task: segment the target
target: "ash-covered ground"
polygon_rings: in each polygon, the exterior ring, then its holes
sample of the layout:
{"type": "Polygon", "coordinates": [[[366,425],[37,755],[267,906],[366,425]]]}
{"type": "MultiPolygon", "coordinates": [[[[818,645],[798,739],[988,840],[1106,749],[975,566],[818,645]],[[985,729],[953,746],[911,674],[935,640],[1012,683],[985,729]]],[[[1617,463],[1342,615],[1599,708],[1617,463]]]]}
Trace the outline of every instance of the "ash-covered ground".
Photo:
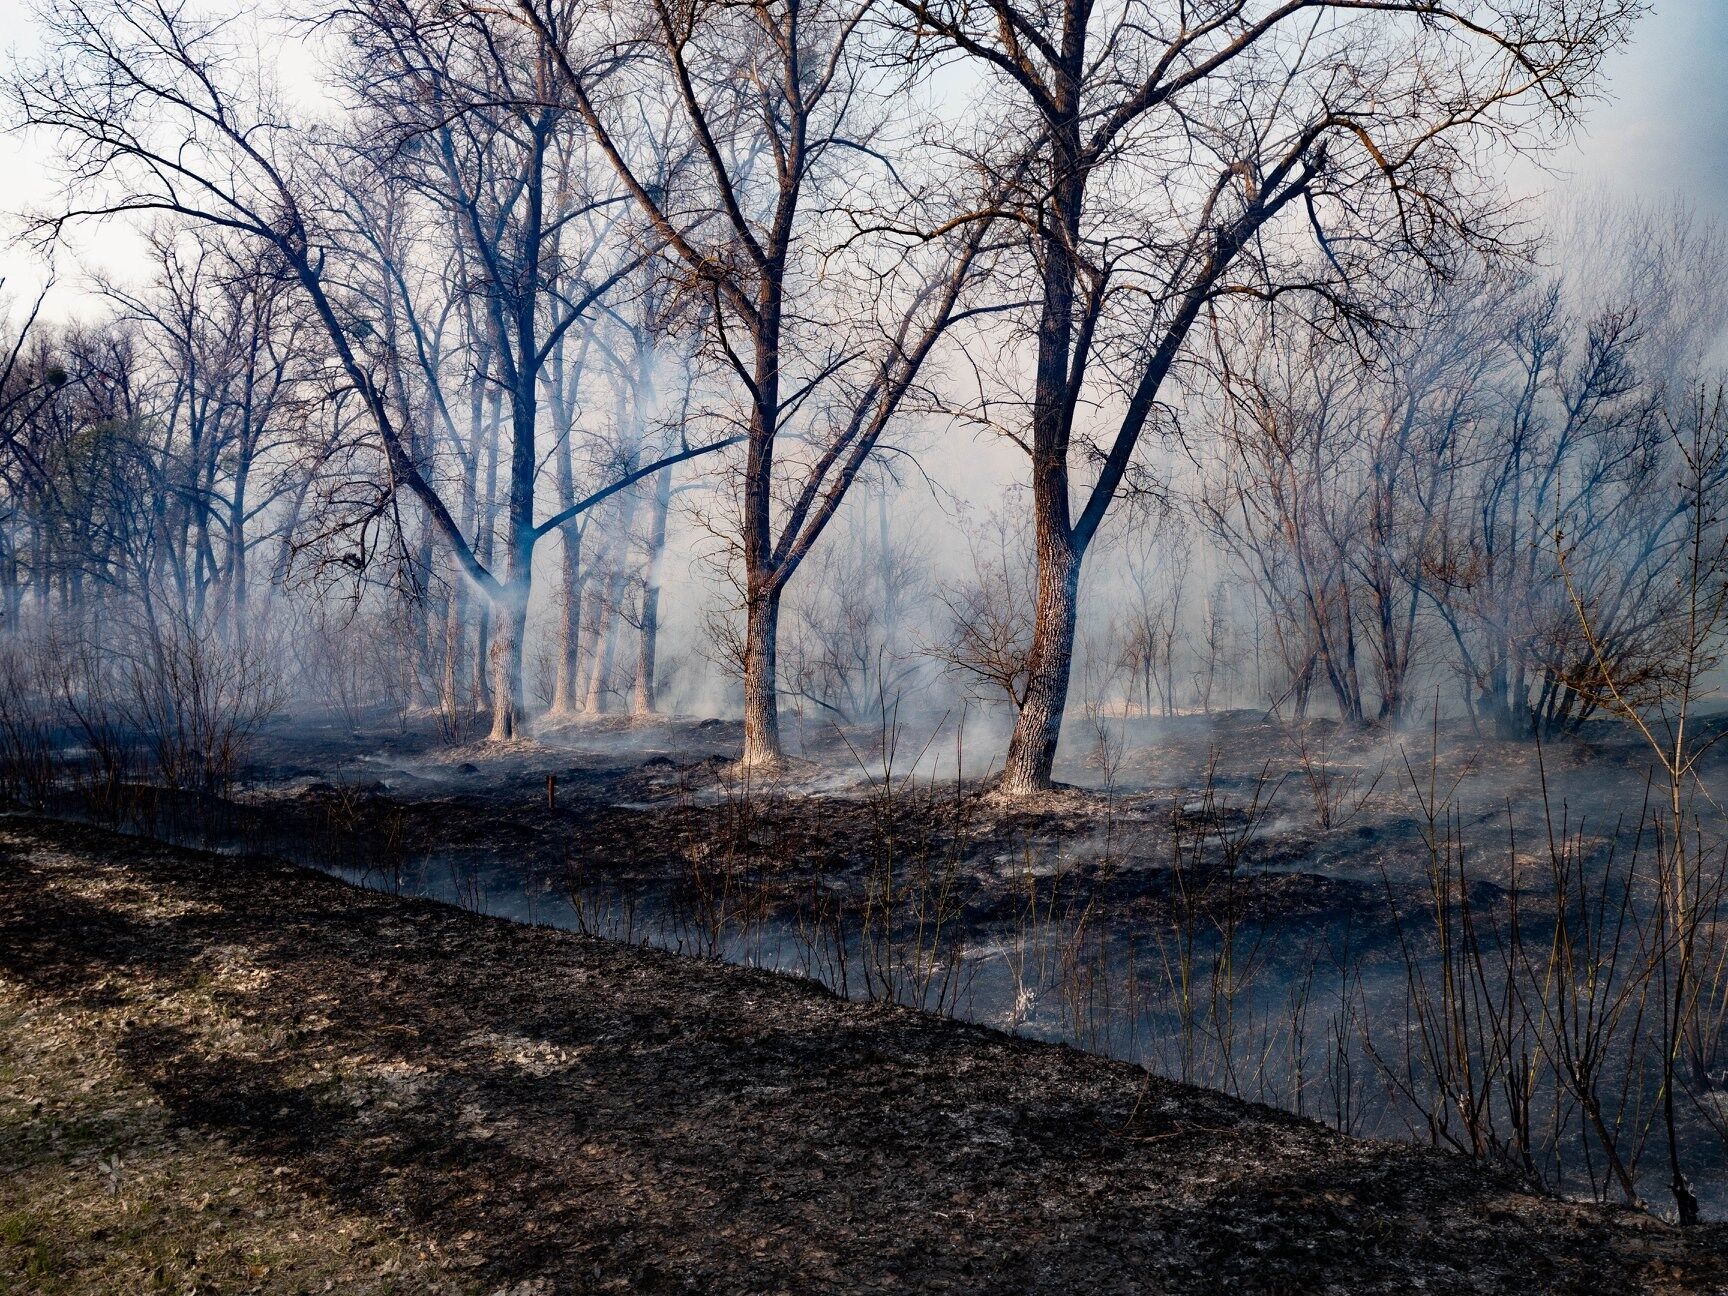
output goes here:
{"type": "MultiPolygon", "coordinates": [[[[307,873],[259,868],[258,855],[307,866],[374,890],[642,948],[808,977],[856,1004],[915,1008],[1145,1068],[1105,1074],[1193,1083],[1381,1143],[1313,1143],[1362,1167],[1448,1166],[1443,1181],[1634,1209],[1659,1230],[1675,1215],[1675,1160],[1708,1221],[1728,1220],[1727,952],[1715,916],[1724,898],[1717,762],[1700,765],[1694,821],[1690,1019],[1704,1026],[1674,1047],[1662,1034],[1674,945],[1658,902],[1665,869],[1650,757],[1633,735],[1610,723],[1542,748],[1450,728],[1398,733],[1234,714],[1096,726],[1095,741],[1071,740],[1061,788],[1031,801],[1004,801],[975,751],[990,746],[949,721],[795,731],[791,767],[769,779],[737,768],[738,726],[715,719],[567,721],[514,744],[446,741],[433,720],[277,720],[223,799],[69,779],[57,814],[235,858],[205,939],[281,914],[276,959],[290,942],[315,943],[333,891],[307,873]],[[1458,1158],[1409,1161],[1386,1140],[1458,1158]]],[[[1100,1290],[1206,1290],[1222,1243],[1165,1233],[1109,1262],[1062,1259],[1027,1276],[1025,1253],[986,1238],[955,1271],[915,1280],[905,1257],[874,1272],[834,1236],[757,1288],[713,1258],[715,1249],[792,1245],[749,1213],[678,1250],[641,1222],[672,1198],[658,1179],[603,1207],[628,1263],[588,1256],[615,1286],[671,1281],[670,1290],[794,1290],[818,1271],[845,1290],[991,1274],[1022,1288],[1091,1282],[1100,1290]]],[[[1351,1189],[1333,1214],[1334,1240],[1296,1241],[1312,1221],[1218,1226],[1288,1239],[1231,1271],[1270,1290],[1387,1290],[1420,1273],[1433,1290],[1500,1290],[1499,1270],[1443,1248],[1346,1275],[1337,1247],[1374,1212],[1351,1189]]],[[[993,1133],[964,1180],[903,1195],[899,1162],[847,1191],[850,1211],[924,1214],[966,1201],[993,1172],[1005,1178],[999,1223],[1035,1206],[1025,1169],[993,1133]]],[[[462,964],[426,971],[486,1000],[441,1005],[476,1030],[540,1039],[490,1022],[496,996],[554,994],[532,978],[532,946],[505,942],[511,961],[459,945],[462,964]]],[[[146,870],[125,887],[147,893],[158,861],[209,886],[222,868],[72,827],[78,865],[38,878],[35,845],[14,852],[50,894],[81,871],[146,870]]],[[[981,1036],[929,1026],[948,1051],[916,1087],[883,1080],[909,1121],[987,1062],[966,1053],[981,1036]]],[[[1721,1238],[1711,1229],[1672,1243],[1682,1271],[1615,1269],[1624,1289],[1706,1290],[1721,1238]]],[[[397,1194],[414,1158],[454,1156],[429,1125],[340,1191],[397,1194]]],[[[188,1054],[198,1107],[238,1103],[217,1122],[241,1131],[263,1116],[224,1089],[251,1080],[188,1054]]],[[[716,1060],[660,1096],[707,1111],[750,1080],[716,1060]]],[[[1061,1209],[1101,1248],[1127,1217],[1097,1184],[1061,1209]]],[[[465,1253],[501,1277],[544,1274],[545,1251],[499,1259],[492,1221],[465,1253]]],[[[376,994],[342,1046],[363,1060],[396,1045],[376,994]]],[[[1228,1105],[1185,1156],[1222,1165],[1248,1109],[1228,1105]]],[[[111,919],[91,911],[92,935],[58,958],[150,963],[184,954],[104,951],[111,919]]],[[[769,981],[656,960],[640,966],[749,997],[769,981]]],[[[682,1031],[640,1006],[611,1042],[626,1049],[682,1031]]],[[[814,1119],[801,1108],[781,1121],[768,1088],[753,1110],[774,1139],[814,1119]]],[[[1290,1164],[1275,1195],[1330,1202],[1323,1171],[1310,1183],[1290,1164]]],[[[441,1265],[451,1257],[442,1231],[434,1248],[392,1241],[399,1264],[441,1265]]],[[[824,1023],[761,1025],[844,1050],[824,1023]]],[[[473,1095],[456,1095],[438,1119],[459,1134],[473,1095]]],[[[329,1166],[353,1153],[354,1127],[318,1153],[329,1166]]],[[[1571,1259],[1554,1262],[1553,1290],[1586,1280],[1571,1259]]],[[[79,928],[70,908],[44,929],[52,946],[79,928]]],[[[527,1193],[529,1171],[468,1194],[527,1193]]],[[[538,1097],[510,1119],[540,1138],[538,1097]]],[[[729,1040],[748,1014],[734,1004],[718,1028],[729,1040]]],[[[512,1204],[537,1230],[571,1227],[512,1204]]],[[[720,1156],[712,1138],[679,1163],[720,1156]]],[[[1378,1247],[1411,1225],[1378,1223],[1378,1247]]],[[[611,1193],[624,1171],[600,1152],[611,1193]]],[[[1007,1115],[1014,1083],[993,1078],[1007,1115]]],[[[294,1121],[324,1117],[295,1098],[294,1121]]],[[[125,1080],[161,1090],[164,1072],[125,1080]]]]}
{"type": "Polygon", "coordinates": [[[269,859],[192,851],[19,815],[0,827],[0,1287],[21,1291],[465,1292],[533,1296],[581,1292],[1707,1292],[1728,1286],[1728,1249],[1719,1226],[1675,1230],[1642,1213],[1531,1196],[1511,1177],[1434,1150],[1344,1138],[1310,1121],[1155,1077],[1140,1068],[887,1005],[848,1002],[795,979],[492,919],[352,887],[269,859]]]}
{"type": "Polygon", "coordinates": [[[1662,879],[1650,755],[1632,732],[1608,722],[1542,748],[1450,727],[1400,732],[1274,723],[1256,712],[1099,724],[1069,738],[1063,788],[1030,802],[1003,802],[976,751],[992,746],[950,719],[852,728],[813,724],[793,731],[791,768],[770,778],[737,769],[738,725],[717,719],[591,719],[545,724],[532,741],[446,743],[431,722],[280,721],[263,740],[232,799],[217,805],[138,791],[113,818],[174,841],[283,856],[389,892],[428,896],[472,910],[811,977],[852,1000],[890,1000],[1143,1064],[1155,1072],[1318,1118],[1345,1132],[1438,1145],[1511,1170],[1533,1189],[1672,1212],[1664,1088],[1685,1089],[1672,1117],[1682,1170],[1710,1219],[1728,1217],[1728,1075],[1719,1003],[1728,1003],[1714,917],[1724,889],[1715,761],[1701,764],[1696,802],[1697,964],[1712,971],[1687,992],[1714,1034],[1690,1041],[1691,1071],[1662,1070],[1658,1004],[1672,959],[1655,896],[1662,879]]]}

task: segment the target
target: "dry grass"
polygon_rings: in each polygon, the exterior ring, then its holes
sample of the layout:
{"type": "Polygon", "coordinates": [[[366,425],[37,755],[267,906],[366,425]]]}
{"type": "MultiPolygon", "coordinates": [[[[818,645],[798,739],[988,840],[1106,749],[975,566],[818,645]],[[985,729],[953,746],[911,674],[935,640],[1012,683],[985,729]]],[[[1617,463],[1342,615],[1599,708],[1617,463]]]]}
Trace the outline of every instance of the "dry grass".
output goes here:
{"type": "MultiPolygon", "coordinates": [[[[437,1241],[337,1207],[297,1188],[286,1172],[214,1133],[179,1122],[122,1057],[121,1039],[142,1025],[188,1032],[210,1054],[244,1058],[285,1043],[280,1029],[244,1011],[269,978],[239,947],[212,949],[188,985],[173,991],[118,975],[98,978],[78,1000],[49,997],[0,976],[0,1290],[54,1296],[58,1293],[452,1293],[478,1290],[462,1273],[465,1257],[440,1248],[437,1241]]],[[[82,898],[150,924],[187,915],[188,905],[155,902],[147,893],[93,878],[76,884],[82,898]]]]}

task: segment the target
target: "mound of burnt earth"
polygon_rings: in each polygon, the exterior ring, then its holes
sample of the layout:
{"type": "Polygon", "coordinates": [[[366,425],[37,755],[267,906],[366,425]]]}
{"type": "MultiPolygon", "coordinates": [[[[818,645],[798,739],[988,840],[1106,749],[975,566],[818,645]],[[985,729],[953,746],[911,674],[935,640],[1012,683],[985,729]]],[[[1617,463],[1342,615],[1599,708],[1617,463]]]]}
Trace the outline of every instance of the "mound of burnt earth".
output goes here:
{"type": "Polygon", "coordinates": [[[141,1290],[553,1292],[1507,1292],[1711,1291],[1728,1287],[1728,1233],[1714,1227],[1683,1233],[1644,1216],[1541,1199],[1450,1155],[1342,1138],[1317,1125],[1158,1079],[1124,1065],[903,1010],[844,1002],[797,980],[492,920],[357,889],[279,863],[200,854],[25,817],[0,827],[0,1289],[78,1292],[141,1290]]]}

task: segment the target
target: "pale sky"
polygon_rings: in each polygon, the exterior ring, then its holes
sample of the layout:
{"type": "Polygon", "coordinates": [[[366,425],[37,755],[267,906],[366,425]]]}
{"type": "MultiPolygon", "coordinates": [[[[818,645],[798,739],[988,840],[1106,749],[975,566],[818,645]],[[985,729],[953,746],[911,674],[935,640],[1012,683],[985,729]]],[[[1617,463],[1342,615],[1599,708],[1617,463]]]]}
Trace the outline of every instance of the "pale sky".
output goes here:
{"type": "MultiPolygon", "coordinates": [[[[1594,108],[1575,148],[1552,162],[1575,183],[1602,188],[1613,196],[1661,201],[1687,194],[1702,212],[1728,220],[1728,0],[1657,0],[1629,46],[1612,60],[1608,89],[1612,101],[1594,108]]],[[[43,173],[38,146],[0,132],[0,271],[8,298],[32,295],[44,272],[37,260],[11,243],[12,214],[49,199],[53,184],[43,173]]],[[[63,315],[77,310],[79,264],[125,275],[129,258],[126,239],[85,233],[74,256],[61,255],[54,314],[63,315]]],[[[32,34],[24,0],[0,0],[0,48],[12,51],[30,46],[32,34]]]]}
{"type": "Polygon", "coordinates": [[[1690,194],[1701,210],[1728,218],[1728,4],[1722,0],[1658,0],[1653,12],[1643,20],[1631,45],[1612,61],[1608,90],[1614,100],[1593,112],[1573,166],[1579,179],[1598,182],[1614,192],[1665,200],[1677,193],[1690,194]]]}

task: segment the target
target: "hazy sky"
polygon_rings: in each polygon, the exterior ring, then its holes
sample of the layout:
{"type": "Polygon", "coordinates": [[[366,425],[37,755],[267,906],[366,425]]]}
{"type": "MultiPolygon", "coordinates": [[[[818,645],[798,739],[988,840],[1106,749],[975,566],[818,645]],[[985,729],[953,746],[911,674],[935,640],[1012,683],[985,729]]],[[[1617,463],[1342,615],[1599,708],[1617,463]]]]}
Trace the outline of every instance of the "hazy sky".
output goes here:
{"type": "Polygon", "coordinates": [[[1700,207],[1728,218],[1728,0],[1657,0],[1654,11],[1643,20],[1631,46],[1613,59],[1608,89],[1614,100],[1591,113],[1574,167],[1579,178],[1600,182],[1615,191],[1663,198],[1678,192],[1691,194],[1700,207]]]}
{"type": "MultiPolygon", "coordinates": [[[[1608,89],[1613,100],[1594,109],[1570,155],[1554,159],[1554,164],[1578,183],[1601,186],[1613,194],[1665,200],[1677,194],[1690,195],[1703,211],[1728,218],[1728,0],[1656,0],[1653,12],[1642,21],[1632,45],[1613,58],[1608,89]]],[[[0,213],[10,213],[47,199],[51,191],[35,148],[14,137],[0,136],[0,213]]],[[[9,245],[0,242],[0,275],[7,279],[7,295],[15,298],[41,281],[41,266],[9,245]]],[[[24,0],[0,0],[0,47],[11,50],[31,43],[24,0]]],[[[80,238],[82,257],[112,272],[125,273],[124,254],[117,265],[112,254],[128,240],[80,238]]],[[[62,258],[59,314],[74,305],[75,266],[62,258]]]]}

